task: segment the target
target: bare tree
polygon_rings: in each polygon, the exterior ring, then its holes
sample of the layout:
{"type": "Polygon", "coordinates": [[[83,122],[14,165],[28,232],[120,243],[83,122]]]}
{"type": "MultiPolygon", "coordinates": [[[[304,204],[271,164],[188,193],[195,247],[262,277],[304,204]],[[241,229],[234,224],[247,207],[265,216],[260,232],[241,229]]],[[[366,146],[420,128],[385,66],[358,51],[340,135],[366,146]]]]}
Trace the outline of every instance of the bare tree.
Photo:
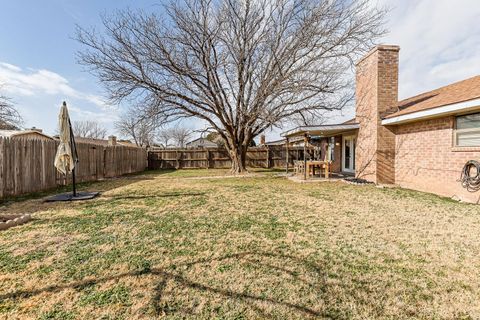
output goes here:
{"type": "Polygon", "coordinates": [[[172,133],[172,128],[164,128],[160,130],[159,130],[156,136],[156,138],[159,144],[165,148],[172,147],[174,146],[174,143],[172,133]]]}
{"type": "Polygon", "coordinates": [[[0,129],[7,130],[11,130],[18,129],[23,125],[23,120],[19,112],[15,108],[8,97],[0,95],[0,129]]]}
{"type": "Polygon", "coordinates": [[[184,127],[177,126],[177,127],[172,128],[172,134],[173,140],[176,146],[183,149],[190,138],[192,136],[193,132],[191,129],[184,127]]]}
{"type": "Polygon", "coordinates": [[[159,130],[157,134],[156,135],[156,139],[157,141],[162,147],[167,148],[174,146],[173,138],[171,132],[171,128],[164,128],[160,130],[159,130]]]}
{"type": "Polygon", "coordinates": [[[72,125],[73,131],[76,136],[81,137],[96,139],[105,139],[108,133],[107,129],[103,127],[100,123],[96,121],[86,120],[80,121],[74,121],[72,125]]]}
{"type": "Polygon", "coordinates": [[[346,76],[354,61],[366,52],[383,33],[384,10],[372,7],[369,0],[350,1],[340,0],[321,1],[316,0],[181,0],[170,4],[160,13],[123,11],[102,19],[106,35],[100,35],[95,31],[77,27],[77,39],[87,48],[78,55],[79,61],[96,74],[107,89],[112,102],[120,102],[126,99],[138,99],[152,112],[172,121],[181,117],[195,117],[203,120],[222,137],[232,160],[232,172],[244,172],[247,149],[253,138],[272,126],[279,126],[296,118],[305,119],[321,115],[328,111],[342,109],[352,97],[352,81],[346,76]]]}
{"type": "Polygon", "coordinates": [[[152,145],[155,136],[155,132],[157,127],[157,122],[155,118],[150,118],[144,114],[139,113],[137,109],[131,109],[123,114],[117,122],[115,122],[115,127],[119,134],[133,140],[136,145],[140,147],[146,147],[152,145]]]}
{"type": "Polygon", "coordinates": [[[174,147],[184,148],[186,144],[192,135],[194,131],[188,128],[179,126],[164,128],[158,132],[157,137],[158,141],[165,147],[169,147],[176,146],[174,147]]]}

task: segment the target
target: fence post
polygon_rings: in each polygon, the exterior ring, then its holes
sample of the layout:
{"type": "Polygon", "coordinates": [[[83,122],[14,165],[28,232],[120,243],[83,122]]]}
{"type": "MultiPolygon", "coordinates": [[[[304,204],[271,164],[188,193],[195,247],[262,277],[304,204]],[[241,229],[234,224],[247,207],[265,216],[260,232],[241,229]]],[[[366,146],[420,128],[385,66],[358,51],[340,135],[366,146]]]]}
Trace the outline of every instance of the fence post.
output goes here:
{"type": "Polygon", "coordinates": [[[180,161],[179,160],[178,149],[175,150],[176,160],[176,169],[179,169],[179,165],[180,161]]]}
{"type": "Polygon", "coordinates": [[[271,167],[271,163],[270,159],[271,155],[270,150],[268,146],[266,146],[266,167],[267,169],[271,167]]]}
{"type": "Polygon", "coordinates": [[[210,165],[210,153],[209,149],[206,149],[206,169],[209,169],[210,165]]]}
{"type": "Polygon", "coordinates": [[[286,147],[286,174],[288,174],[289,168],[289,147],[288,149],[289,140],[290,139],[286,138],[286,145],[285,143],[286,147]]]}

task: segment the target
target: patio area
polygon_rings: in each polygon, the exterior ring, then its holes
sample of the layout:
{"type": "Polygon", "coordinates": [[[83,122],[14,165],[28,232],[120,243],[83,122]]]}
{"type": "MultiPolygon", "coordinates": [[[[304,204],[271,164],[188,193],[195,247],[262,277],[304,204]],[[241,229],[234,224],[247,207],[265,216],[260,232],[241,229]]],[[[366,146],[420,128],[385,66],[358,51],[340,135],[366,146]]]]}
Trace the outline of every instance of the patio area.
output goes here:
{"type": "MultiPolygon", "coordinates": [[[[298,127],[282,134],[285,139],[285,145],[287,149],[293,146],[303,146],[303,160],[295,161],[293,168],[293,174],[299,179],[307,180],[310,179],[337,179],[340,177],[351,176],[355,176],[355,153],[356,137],[359,125],[351,121],[347,123],[330,125],[308,126],[298,127]]],[[[288,173],[290,168],[286,168],[288,173]]]]}

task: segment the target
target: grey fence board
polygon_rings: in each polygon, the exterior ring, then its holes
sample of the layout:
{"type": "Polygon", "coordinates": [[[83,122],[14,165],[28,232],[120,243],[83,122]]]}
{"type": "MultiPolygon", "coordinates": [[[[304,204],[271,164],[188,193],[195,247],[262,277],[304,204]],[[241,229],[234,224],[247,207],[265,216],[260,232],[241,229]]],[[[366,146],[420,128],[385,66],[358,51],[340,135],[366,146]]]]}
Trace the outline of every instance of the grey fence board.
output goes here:
{"type": "MultiPolygon", "coordinates": [[[[214,148],[210,149],[159,149],[149,150],[148,155],[148,165],[149,169],[171,169],[204,168],[231,168],[231,162],[228,151],[223,148],[214,148]]],[[[286,166],[286,155],[287,151],[285,146],[271,146],[267,147],[254,147],[249,149],[247,153],[247,167],[272,168],[280,168],[286,166]]],[[[290,147],[288,151],[289,157],[288,156],[289,165],[293,165],[293,161],[303,159],[303,147],[290,147]]]]}
{"type": "MultiPolygon", "coordinates": [[[[18,195],[50,189],[60,185],[70,183],[71,179],[58,172],[54,166],[54,162],[58,141],[52,141],[36,139],[20,139],[0,138],[0,198],[18,195]]],[[[77,143],[79,161],[76,171],[77,182],[94,181],[130,173],[139,172],[145,170],[147,166],[147,150],[140,148],[121,146],[107,146],[85,143],[77,143]]]]}

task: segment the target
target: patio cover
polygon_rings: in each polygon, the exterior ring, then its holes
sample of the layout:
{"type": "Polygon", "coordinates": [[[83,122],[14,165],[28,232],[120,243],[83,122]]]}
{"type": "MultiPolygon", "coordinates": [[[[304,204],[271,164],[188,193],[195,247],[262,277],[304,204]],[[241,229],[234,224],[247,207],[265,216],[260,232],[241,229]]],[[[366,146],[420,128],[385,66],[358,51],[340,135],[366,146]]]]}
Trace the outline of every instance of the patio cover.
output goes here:
{"type": "Polygon", "coordinates": [[[281,134],[282,137],[289,138],[300,136],[304,136],[306,134],[310,136],[325,136],[323,137],[334,136],[346,132],[358,129],[360,127],[358,123],[351,123],[347,124],[335,124],[327,125],[305,126],[301,126],[285,132],[281,134]]]}

